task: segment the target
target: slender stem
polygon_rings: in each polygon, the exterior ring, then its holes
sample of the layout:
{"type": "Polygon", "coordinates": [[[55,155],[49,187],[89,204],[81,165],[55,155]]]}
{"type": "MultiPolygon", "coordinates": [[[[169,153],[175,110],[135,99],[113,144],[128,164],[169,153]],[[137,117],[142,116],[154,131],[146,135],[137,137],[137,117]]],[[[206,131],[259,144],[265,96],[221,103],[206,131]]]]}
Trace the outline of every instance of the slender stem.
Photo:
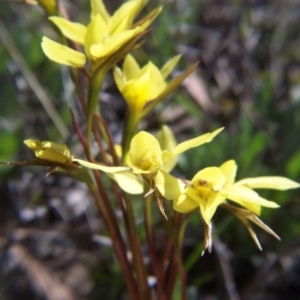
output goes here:
{"type": "MultiPolygon", "coordinates": [[[[128,216],[125,208],[123,199],[120,193],[120,189],[116,183],[112,179],[111,181],[112,187],[118,203],[119,207],[121,210],[123,219],[125,224],[127,235],[128,237],[130,230],[128,216]]],[[[102,142],[99,130],[99,127],[94,124],[93,128],[93,132],[95,139],[96,142],[99,148],[101,153],[101,158],[102,156],[105,165],[109,165],[109,161],[102,142]]],[[[98,114],[95,114],[96,120],[99,122],[103,120],[104,121],[98,114]]],[[[107,127],[103,126],[102,127],[103,129],[107,129],[107,127]]],[[[109,139],[110,138],[112,136],[108,135],[109,139]]],[[[100,125],[104,125],[101,122],[100,125]]]]}
{"type": "Polygon", "coordinates": [[[181,215],[179,213],[175,213],[174,217],[174,221],[171,220],[171,214],[168,207],[166,207],[165,211],[169,220],[166,220],[166,226],[173,241],[174,249],[173,257],[171,265],[171,271],[167,286],[167,299],[171,299],[174,287],[176,276],[172,275],[177,273],[176,268],[179,272],[181,284],[181,298],[185,300],[187,299],[186,290],[186,275],[185,271],[183,267],[182,260],[181,246],[178,239],[178,228],[180,228],[181,215]]]}
{"type": "MultiPolygon", "coordinates": [[[[166,262],[170,262],[171,253],[172,249],[172,244],[173,246],[174,240],[173,238],[169,233],[167,241],[165,245],[165,248],[163,258],[163,268],[162,273],[163,271],[163,276],[165,276],[166,271],[167,273],[167,269],[168,263],[166,262]]],[[[173,223],[175,227],[179,225],[178,224],[180,220],[180,215],[179,213],[175,213],[173,217],[173,223]]]]}
{"type": "Polygon", "coordinates": [[[134,135],[136,134],[138,126],[139,119],[137,115],[133,112],[128,109],[126,116],[126,118],[122,136],[122,161],[124,162],[126,158],[127,154],[129,150],[131,141],[134,135]]]}
{"type": "Polygon", "coordinates": [[[151,206],[152,200],[151,196],[147,196],[145,200],[145,209],[144,213],[145,217],[145,225],[147,240],[149,248],[150,255],[152,263],[152,267],[154,274],[156,278],[157,296],[157,299],[164,300],[165,300],[165,297],[163,289],[163,285],[161,269],[159,265],[159,261],[157,257],[157,254],[155,244],[155,238],[153,234],[152,227],[152,217],[151,206]]]}
{"type": "Polygon", "coordinates": [[[131,246],[133,261],[137,274],[138,287],[140,292],[141,299],[150,300],[151,298],[150,289],[147,280],[147,275],[144,261],[140,242],[136,228],[135,218],[132,205],[131,200],[126,194],[125,196],[125,200],[127,211],[130,229],[130,238],[131,246]]]}
{"type": "MultiPolygon", "coordinates": [[[[91,193],[94,197],[96,199],[96,203],[102,215],[107,229],[113,242],[113,244],[116,256],[118,258],[119,262],[122,267],[121,267],[128,290],[133,300],[137,300],[141,299],[139,294],[136,281],[132,275],[131,268],[126,255],[126,248],[123,242],[123,240],[116,222],[115,217],[111,218],[113,214],[107,206],[107,201],[103,201],[104,199],[100,197],[97,189],[90,185],[89,188],[91,193]]],[[[101,184],[99,180],[100,176],[96,176],[98,172],[94,170],[93,172],[96,178],[97,184],[101,184]]]]}
{"type": "Polygon", "coordinates": [[[102,127],[105,131],[109,148],[113,159],[113,162],[115,166],[119,166],[120,165],[120,161],[119,158],[116,153],[115,146],[112,135],[111,134],[104,119],[99,114],[95,113],[94,115],[95,117],[100,123],[102,127]]]}
{"type": "MultiPolygon", "coordinates": [[[[137,274],[138,286],[140,291],[140,295],[142,299],[150,299],[150,291],[149,286],[147,280],[147,275],[146,271],[140,242],[136,228],[135,218],[132,205],[131,200],[128,195],[124,195],[126,206],[126,211],[124,211],[124,216],[126,219],[126,227],[129,238],[132,254],[133,261],[137,274]]],[[[102,117],[98,114],[94,114],[97,120],[100,121],[101,131],[107,132],[106,139],[110,145],[110,147],[114,152],[114,147],[111,135],[110,136],[109,131],[102,117]]],[[[95,137],[97,137],[96,128],[93,132],[95,137]]],[[[100,145],[102,143],[99,141],[100,145]]],[[[101,155],[105,155],[105,153],[101,155]]]]}
{"type": "MultiPolygon", "coordinates": [[[[112,210],[109,200],[102,182],[101,178],[96,170],[93,170],[94,177],[96,181],[98,189],[93,185],[89,184],[88,186],[91,193],[94,197],[100,213],[102,215],[107,229],[113,242],[114,249],[118,260],[120,264],[128,290],[133,300],[139,300],[140,296],[138,290],[137,284],[132,274],[130,265],[128,259],[126,255],[126,248],[117,223],[116,218],[112,210]]],[[[83,147],[86,156],[89,157],[89,151],[87,142],[84,137],[71,110],[72,121],[76,132],[83,147]]]]}

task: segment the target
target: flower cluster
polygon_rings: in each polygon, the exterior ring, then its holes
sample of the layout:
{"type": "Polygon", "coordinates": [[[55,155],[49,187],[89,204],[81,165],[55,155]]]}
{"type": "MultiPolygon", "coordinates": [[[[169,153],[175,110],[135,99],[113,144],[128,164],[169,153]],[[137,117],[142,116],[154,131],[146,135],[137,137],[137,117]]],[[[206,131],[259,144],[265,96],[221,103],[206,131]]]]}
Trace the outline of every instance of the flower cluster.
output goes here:
{"type": "MultiPolygon", "coordinates": [[[[188,213],[198,208],[208,229],[210,228],[212,218],[218,206],[225,204],[229,200],[247,209],[245,218],[245,211],[234,210],[235,215],[244,222],[249,216],[260,215],[261,207],[276,208],[280,206],[276,203],[263,198],[256,192],[252,189],[266,189],[284,190],[298,188],[300,185],[296,182],[284,177],[274,176],[248,178],[235,182],[237,166],[234,160],[230,160],[224,163],[219,167],[208,167],[199,171],[190,181],[177,178],[169,174],[176,164],[172,160],[182,153],[191,148],[210,142],[222,129],[218,129],[212,133],[208,133],[179,144],[172,149],[162,149],[163,144],[174,146],[174,138],[170,130],[165,127],[162,132],[167,132],[159,142],[155,137],[146,132],[139,132],[132,140],[127,161],[127,166],[122,169],[119,167],[108,167],[78,159],[72,159],[85,167],[100,170],[110,174],[127,193],[134,194],[138,194],[142,192],[149,195],[149,191],[143,191],[143,184],[139,177],[135,177],[132,175],[139,175],[148,185],[151,193],[158,191],[161,196],[169,200],[173,200],[173,209],[181,213],[188,213]]],[[[252,235],[259,247],[259,243],[251,232],[252,235]]],[[[258,225],[265,229],[269,227],[258,225]]],[[[209,242],[205,244],[209,248],[209,242]]],[[[250,231],[251,227],[247,226],[250,231]]]]}
{"type": "Polygon", "coordinates": [[[91,3],[92,10],[90,23],[86,26],[80,23],[72,22],[64,18],[56,16],[52,16],[48,18],[61,32],[68,39],[83,46],[85,54],[54,41],[46,37],[43,38],[42,47],[46,55],[52,60],[58,63],[78,68],[84,67],[88,58],[91,71],[115,54],[118,49],[144,31],[151,23],[161,11],[161,7],[157,8],[141,21],[137,24],[132,24],[135,18],[145,5],[147,1],[143,0],[134,0],[126,2],[117,10],[113,16],[110,16],[102,2],[98,0],[92,0],[91,3]]]}
{"type": "MultiPolygon", "coordinates": [[[[160,70],[150,61],[141,68],[130,52],[142,45],[137,41],[146,33],[147,29],[161,11],[162,7],[158,6],[141,20],[134,21],[147,2],[146,0],[131,0],[126,2],[111,16],[107,11],[102,0],[91,0],[92,11],[90,21],[86,26],[55,15],[57,11],[57,5],[46,6],[45,1],[40,1],[46,11],[52,16],[48,18],[60,32],[63,37],[60,44],[44,36],[42,43],[42,49],[47,56],[55,62],[75,68],[84,69],[91,79],[87,94],[87,127],[88,143],[87,160],[79,159],[72,156],[67,146],[49,142],[42,142],[34,140],[25,140],[26,145],[35,152],[36,157],[42,160],[73,168],[98,170],[107,173],[110,178],[116,182],[122,190],[129,194],[137,194],[152,195],[162,203],[162,198],[172,201],[174,210],[182,214],[186,214],[198,209],[204,221],[206,234],[205,246],[210,250],[211,246],[211,238],[210,231],[212,219],[218,207],[222,206],[230,211],[242,221],[259,247],[259,243],[249,221],[253,222],[277,237],[275,233],[258,219],[262,207],[275,208],[280,207],[276,203],[263,198],[254,189],[266,188],[280,190],[298,188],[299,184],[287,178],[275,176],[248,178],[235,182],[237,166],[234,160],[228,160],[219,167],[213,166],[202,169],[190,180],[174,177],[170,173],[175,166],[179,155],[188,150],[210,142],[224,129],[222,128],[178,144],[169,127],[163,126],[157,137],[145,131],[138,132],[138,123],[153,107],[176,88],[193,69],[193,67],[167,84],[166,79],[180,59],[179,55],[172,58],[160,70]],[[104,76],[109,69],[112,69],[116,85],[127,103],[128,111],[123,134],[122,147],[122,157],[115,166],[96,162],[91,156],[90,139],[94,114],[98,111],[99,92],[104,76]],[[116,64],[123,59],[122,69],[116,64]]],[[[160,209],[164,215],[163,204],[160,209]]]]}

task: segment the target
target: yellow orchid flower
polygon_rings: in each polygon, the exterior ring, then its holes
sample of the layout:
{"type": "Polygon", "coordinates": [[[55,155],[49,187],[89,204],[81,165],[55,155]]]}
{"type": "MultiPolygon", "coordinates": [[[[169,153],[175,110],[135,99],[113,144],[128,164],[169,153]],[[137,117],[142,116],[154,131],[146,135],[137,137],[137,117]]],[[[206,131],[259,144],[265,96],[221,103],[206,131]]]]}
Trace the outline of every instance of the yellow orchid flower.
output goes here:
{"type": "Polygon", "coordinates": [[[299,187],[299,184],[287,178],[274,176],[266,177],[247,178],[237,182],[234,182],[236,174],[237,168],[236,164],[234,160],[229,160],[219,167],[208,167],[198,172],[184,190],[185,191],[174,200],[174,209],[182,213],[187,213],[199,207],[203,218],[206,224],[209,225],[214,214],[218,206],[225,202],[226,199],[230,200],[237,203],[258,215],[261,213],[261,206],[272,208],[276,208],[280,206],[274,202],[265,199],[259,196],[260,195],[251,189],[254,188],[268,188],[280,190],[290,189],[299,187]]]}
{"type": "Polygon", "coordinates": [[[65,37],[79,44],[84,46],[85,54],[55,42],[47,37],[43,37],[42,44],[42,48],[45,54],[52,60],[58,63],[78,68],[83,68],[86,62],[86,57],[91,63],[91,69],[95,65],[101,64],[104,60],[115,52],[123,45],[130,40],[146,29],[161,11],[161,7],[159,7],[149,14],[139,26],[131,25],[134,19],[146,3],[146,0],[132,0],[125,3],[117,10],[112,17],[108,14],[103,4],[102,0],[91,0],[92,9],[91,20],[87,26],[79,23],[69,21],[63,18],[55,16],[50,17],[49,20],[57,26],[65,37]]]}
{"type": "Polygon", "coordinates": [[[24,142],[31,150],[35,152],[35,156],[38,158],[49,161],[54,162],[65,164],[72,164],[72,158],[73,158],[67,145],[62,144],[58,144],[50,141],[43,141],[27,139],[24,142]]]}
{"type": "Polygon", "coordinates": [[[122,70],[116,66],[114,69],[114,76],[117,86],[127,103],[130,109],[138,115],[143,109],[148,102],[156,98],[164,91],[167,86],[165,79],[172,71],[180,58],[180,54],[169,60],[160,71],[150,60],[142,69],[138,64],[132,55],[128,54],[124,61],[122,70]]]}
{"type": "MultiPolygon", "coordinates": [[[[173,185],[172,177],[164,170],[164,166],[170,167],[167,163],[187,150],[209,142],[224,129],[221,128],[211,133],[207,133],[193,139],[180,143],[171,150],[169,149],[162,150],[158,140],[154,136],[149,133],[142,131],[135,135],[131,142],[129,152],[126,161],[127,167],[110,167],[88,162],[80,159],[73,159],[73,161],[77,162],[86,168],[97,169],[112,175],[122,189],[125,185],[123,181],[127,173],[131,184],[133,181],[132,174],[141,175],[149,182],[154,182],[161,194],[167,198],[172,198],[175,194],[177,195],[179,190],[181,191],[184,185],[179,179],[176,182],[177,187],[168,185],[169,180],[171,180],[173,185]],[[119,176],[121,173],[124,175],[119,176]]],[[[135,184],[131,186],[128,192],[132,193],[142,193],[141,183],[137,177],[135,184]]]]}

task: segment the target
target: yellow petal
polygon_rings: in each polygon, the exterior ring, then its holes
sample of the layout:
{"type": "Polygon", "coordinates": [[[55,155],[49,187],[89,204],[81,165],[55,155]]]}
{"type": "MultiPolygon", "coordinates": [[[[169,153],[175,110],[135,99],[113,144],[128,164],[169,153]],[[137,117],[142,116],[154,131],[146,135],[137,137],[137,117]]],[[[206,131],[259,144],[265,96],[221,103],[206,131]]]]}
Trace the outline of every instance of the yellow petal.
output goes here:
{"type": "Polygon", "coordinates": [[[242,206],[246,208],[250,211],[256,214],[256,215],[260,215],[261,213],[261,205],[257,204],[256,204],[249,202],[242,201],[237,198],[233,201],[236,203],[237,203],[242,206]]]}
{"type": "Polygon", "coordinates": [[[222,192],[223,196],[229,199],[238,203],[245,202],[253,203],[254,204],[271,208],[275,208],[279,207],[279,205],[273,201],[269,201],[261,197],[254,191],[242,185],[232,184],[234,185],[226,185],[222,190],[222,192]]]}
{"type": "Polygon", "coordinates": [[[133,137],[130,145],[129,156],[129,164],[134,168],[134,172],[149,173],[154,171],[160,168],[162,163],[161,160],[161,149],[159,144],[155,137],[145,131],[141,131],[133,137]]]}
{"type": "Polygon", "coordinates": [[[93,169],[100,170],[106,173],[114,173],[127,171],[130,169],[127,167],[119,167],[113,166],[111,167],[98,164],[89,162],[84,160],[78,159],[73,158],[72,161],[74,161],[87,168],[93,169]]]}
{"type": "Polygon", "coordinates": [[[108,174],[108,176],[117,182],[121,189],[129,194],[142,194],[144,190],[142,180],[134,174],[125,171],[120,173],[108,174]]]}
{"type": "Polygon", "coordinates": [[[35,152],[36,157],[37,157],[41,159],[50,161],[55,162],[66,164],[69,160],[67,157],[61,154],[56,152],[51,149],[46,149],[44,150],[40,150],[35,152]]]}
{"type": "MultiPolygon", "coordinates": [[[[215,167],[207,167],[207,168],[200,170],[193,178],[191,182],[192,182],[192,189],[196,189],[198,194],[202,194],[200,190],[205,190],[213,192],[219,192],[223,187],[226,181],[226,180],[223,174],[220,169],[221,168],[215,167]]],[[[207,196],[203,197],[203,198],[207,199],[208,197],[207,196]]]]}
{"type": "Polygon", "coordinates": [[[161,72],[163,78],[166,79],[166,78],[172,71],[173,70],[180,59],[181,57],[181,55],[178,55],[174,57],[167,61],[163,67],[162,67],[160,72],[161,72]]]}
{"type": "MultiPolygon", "coordinates": [[[[166,150],[170,151],[176,147],[177,143],[177,142],[171,130],[168,126],[163,126],[159,132],[158,131],[157,137],[156,137],[160,145],[162,150],[166,150]]],[[[165,172],[169,172],[174,168],[177,163],[178,159],[178,156],[174,156],[174,157],[170,159],[164,164],[162,168],[165,172]]]]}
{"type": "Polygon", "coordinates": [[[47,37],[43,37],[42,44],[42,48],[47,57],[52,60],[58,63],[70,66],[79,68],[83,68],[85,64],[86,60],[85,55],[72,49],[53,41],[47,37]]]}
{"type": "Polygon", "coordinates": [[[118,89],[119,89],[120,93],[123,90],[126,83],[124,76],[124,75],[121,70],[120,68],[116,67],[114,67],[113,72],[114,79],[118,89]]]}
{"type": "Polygon", "coordinates": [[[155,177],[155,182],[156,186],[160,192],[163,197],[169,200],[174,200],[180,197],[180,195],[184,193],[185,184],[179,179],[167,173],[162,171],[158,171],[155,177]]]}
{"type": "Polygon", "coordinates": [[[92,46],[94,45],[102,42],[104,37],[107,35],[107,26],[100,14],[96,14],[93,18],[89,24],[88,24],[84,42],[86,55],[91,59],[92,59],[94,55],[92,53],[92,46]]]}
{"type": "Polygon", "coordinates": [[[43,149],[50,149],[70,159],[71,157],[70,151],[67,145],[63,144],[59,144],[49,141],[43,141],[42,144],[43,149]]]}
{"type": "Polygon", "coordinates": [[[56,15],[57,13],[57,0],[37,0],[37,1],[39,4],[45,11],[48,15],[56,15]]]}
{"type": "Polygon", "coordinates": [[[188,197],[187,195],[183,194],[178,198],[173,201],[173,209],[181,213],[187,213],[192,211],[199,207],[199,204],[188,197]]]}
{"type": "Polygon", "coordinates": [[[135,78],[139,72],[140,70],[140,68],[137,62],[132,55],[128,54],[125,59],[123,65],[123,71],[126,81],[128,81],[135,78]]]}
{"type": "Polygon", "coordinates": [[[53,23],[57,26],[64,36],[71,40],[80,44],[83,45],[87,29],[86,30],[86,26],[82,25],[83,24],[71,22],[63,18],[62,18],[54,16],[49,18],[53,23]]]}
{"type": "Polygon", "coordinates": [[[136,111],[141,111],[144,107],[147,102],[154,99],[165,89],[166,85],[162,76],[160,72],[156,66],[150,61],[146,66],[144,66],[134,78],[126,83],[122,91],[121,92],[124,97],[131,108],[136,111]]]}
{"type": "Polygon", "coordinates": [[[162,93],[166,86],[166,82],[165,82],[163,77],[159,69],[150,61],[147,65],[146,68],[150,73],[150,81],[148,85],[147,98],[149,100],[155,99],[158,95],[162,93]]]}
{"type": "Polygon", "coordinates": [[[42,149],[42,142],[38,140],[26,139],[28,140],[24,140],[24,143],[33,151],[37,151],[42,149]]]}
{"type": "Polygon", "coordinates": [[[225,128],[220,128],[211,133],[207,133],[200,136],[196,138],[192,139],[189,140],[179,144],[175,147],[171,153],[172,157],[180,154],[191,148],[193,148],[209,142],[213,140],[212,139],[224,129],[225,128]]]}
{"type": "Polygon", "coordinates": [[[109,20],[109,24],[108,29],[109,33],[112,34],[120,32],[125,30],[128,29],[133,22],[134,19],[144,6],[145,5],[147,1],[143,0],[132,0],[124,3],[114,14],[109,20]]]}
{"type": "Polygon", "coordinates": [[[91,55],[96,59],[102,58],[107,56],[116,51],[124,44],[132,38],[138,33],[140,29],[137,26],[135,29],[127,30],[106,37],[97,43],[95,43],[91,46],[90,51],[91,55]]]}
{"type": "Polygon", "coordinates": [[[237,170],[237,166],[234,160],[228,160],[220,166],[220,168],[226,179],[226,183],[229,184],[233,184],[235,180],[237,170]]]}
{"type": "Polygon", "coordinates": [[[103,0],[91,0],[91,7],[92,11],[91,15],[91,19],[98,14],[100,14],[103,20],[107,23],[109,22],[110,16],[106,9],[105,5],[103,4],[103,0]]]}
{"type": "Polygon", "coordinates": [[[36,157],[40,158],[41,159],[65,164],[66,163],[70,161],[72,157],[69,149],[67,145],[61,144],[59,144],[49,141],[27,140],[23,141],[29,148],[35,152],[36,157]]]}
{"type": "Polygon", "coordinates": [[[217,207],[225,201],[225,197],[219,193],[225,183],[225,178],[223,174],[219,168],[215,167],[210,167],[202,170],[197,173],[193,178],[190,186],[187,186],[185,191],[186,195],[196,203],[198,203],[199,208],[200,206],[201,213],[207,225],[209,225],[217,207]]]}
{"type": "Polygon", "coordinates": [[[247,186],[247,187],[256,189],[262,188],[266,188],[278,190],[284,190],[296,188],[300,187],[300,184],[294,181],[284,177],[274,176],[267,176],[265,177],[246,178],[235,183],[237,184],[247,186]]]}
{"type": "Polygon", "coordinates": [[[223,203],[225,199],[221,196],[219,195],[212,201],[201,201],[199,202],[201,214],[206,224],[209,225],[211,222],[211,220],[218,206],[223,203]]]}
{"type": "Polygon", "coordinates": [[[122,157],[122,149],[121,145],[118,144],[114,144],[115,151],[117,156],[120,158],[122,157]]]}
{"type": "Polygon", "coordinates": [[[129,107],[134,111],[137,112],[141,111],[147,102],[149,97],[148,96],[148,87],[150,80],[150,72],[148,71],[139,74],[139,77],[125,83],[122,90],[120,90],[129,107]]]}

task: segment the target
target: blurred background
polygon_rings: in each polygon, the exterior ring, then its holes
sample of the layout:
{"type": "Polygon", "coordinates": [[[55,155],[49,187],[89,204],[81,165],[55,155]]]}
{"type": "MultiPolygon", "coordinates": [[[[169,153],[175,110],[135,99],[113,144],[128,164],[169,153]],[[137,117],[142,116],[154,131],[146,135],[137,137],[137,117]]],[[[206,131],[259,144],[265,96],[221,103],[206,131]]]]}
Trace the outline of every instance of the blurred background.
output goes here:
{"type": "MultiPolygon", "coordinates": [[[[190,179],[200,169],[209,166],[217,166],[229,159],[235,159],[239,167],[237,179],[266,175],[285,176],[300,182],[300,5],[298,0],[263,0],[259,1],[219,0],[169,0],[147,36],[145,45],[133,54],[144,65],[149,59],[161,67],[170,57],[179,53],[183,56],[173,76],[199,60],[199,66],[175,93],[165,100],[141,123],[141,128],[155,132],[163,123],[171,126],[179,142],[225,125],[225,130],[213,142],[181,155],[175,174],[190,179]]],[[[128,299],[119,267],[112,253],[111,242],[84,185],[70,178],[57,175],[45,176],[45,167],[28,167],[0,166],[0,299],[14,300],[19,299],[128,299]]],[[[189,299],[261,299],[265,300],[288,299],[300,299],[300,219],[299,190],[285,192],[275,191],[260,191],[263,196],[280,204],[280,209],[263,209],[261,218],[282,238],[279,242],[257,227],[257,233],[264,250],[260,253],[242,224],[226,211],[219,208],[214,218],[214,245],[212,253],[201,256],[203,248],[203,226],[200,214],[194,214],[188,225],[184,245],[184,262],[188,273],[189,299]]],[[[16,1],[3,0],[1,5],[0,20],[0,162],[28,159],[34,155],[24,147],[23,140],[28,138],[66,142],[77,155],[82,155],[70,122],[69,107],[76,109],[77,101],[67,70],[48,60],[43,53],[40,46],[42,36],[57,37],[41,8],[16,1]],[[60,127],[60,117],[65,125],[60,127]]],[[[110,75],[105,83],[101,98],[102,111],[118,143],[120,138],[125,106],[110,75]]],[[[89,23],[90,9],[88,0],[63,0],[63,4],[73,21],[89,23]]],[[[155,224],[158,243],[166,237],[163,223],[159,216],[155,224]]],[[[110,12],[114,11],[122,1],[105,1],[110,12]]],[[[137,198],[136,213],[142,212],[143,203],[137,198]]],[[[151,1],[145,10],[150,10],[159,1],[151,1]]],[[[174,293],[174,299],[181,299],[179,290],[174,293]]]]}

